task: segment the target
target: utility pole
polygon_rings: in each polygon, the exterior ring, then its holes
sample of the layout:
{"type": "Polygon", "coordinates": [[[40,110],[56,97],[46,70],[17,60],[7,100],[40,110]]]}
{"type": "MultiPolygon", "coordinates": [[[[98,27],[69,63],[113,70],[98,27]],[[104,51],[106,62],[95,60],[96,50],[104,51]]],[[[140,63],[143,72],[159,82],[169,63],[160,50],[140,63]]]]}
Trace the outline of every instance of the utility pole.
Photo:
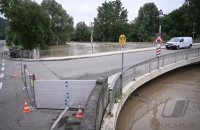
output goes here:
{"type": "Polygon", "coordinates": [[[195,29],[196,23],[194,21],[193,26],[193,33],[192,31],[193,35],[193,41],[195,37],[195,29]]]}

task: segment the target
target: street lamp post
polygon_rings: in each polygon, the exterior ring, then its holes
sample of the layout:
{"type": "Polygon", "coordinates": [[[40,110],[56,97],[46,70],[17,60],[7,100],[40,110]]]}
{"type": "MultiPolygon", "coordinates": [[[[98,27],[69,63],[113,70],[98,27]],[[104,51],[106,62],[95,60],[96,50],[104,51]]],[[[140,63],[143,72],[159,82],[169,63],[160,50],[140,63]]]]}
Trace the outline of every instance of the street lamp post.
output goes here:
{"type": "Polygon", "coordinates": [[[162,32],[161,30],[162,26],[161,23],[162,25],[161,19],[164,15],[163,16],[163,12],[160,8],[159,13],[159,17],[160,21],[159,26],[159,34],[163,33],[162,32]]]}
{"type": "Polygon", "coordinates": [[[193,39],[194,41],[195,33],[195,29],[196,23],[194,21],[193,26],[193,33],[192,31],[193,35],[193,39]]]}
{"type": "Polygon", "coordinates": [[[90,28],[91,34],[90,39],[91,43],[92,53],[93,55],[93,22],[90,23],[90,28]]]}

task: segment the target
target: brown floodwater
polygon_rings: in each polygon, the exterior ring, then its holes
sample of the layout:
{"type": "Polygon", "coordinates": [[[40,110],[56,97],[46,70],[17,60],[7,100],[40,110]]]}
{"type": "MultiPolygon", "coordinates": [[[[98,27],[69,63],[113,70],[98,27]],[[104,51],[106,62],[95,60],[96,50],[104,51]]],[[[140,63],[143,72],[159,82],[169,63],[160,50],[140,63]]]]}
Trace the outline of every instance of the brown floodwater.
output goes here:
{"type": "Polygon", "coordinates": [[[200,130],[200,64],[195,64],[197,65],[193,65],[178,69],[163,75],[145,84],[135,91],[129,98],[124,105],[124,106],[120,113],[116,126],[116,130],[200,130]]]}
{"type": "MultiPolygon", "coordinates": [[[[49,50],[40,50],[40,56],[43,57],[48,57],[65,56],[71,56],[80,55],[89,54],[105,52],[117,51],[121,50],[121,45],[120,47],[119,43],[93,43],[93,44],[86,42],[82,43],[73,42],[69,43],[65,44],[67,45],[55,45],[51,46],[49,50]]],[[[147,42],[127,42],[124,47],[125,50],[131,49],[142,48],[154,47],[155,45],[155,44],[147,42]]]]}

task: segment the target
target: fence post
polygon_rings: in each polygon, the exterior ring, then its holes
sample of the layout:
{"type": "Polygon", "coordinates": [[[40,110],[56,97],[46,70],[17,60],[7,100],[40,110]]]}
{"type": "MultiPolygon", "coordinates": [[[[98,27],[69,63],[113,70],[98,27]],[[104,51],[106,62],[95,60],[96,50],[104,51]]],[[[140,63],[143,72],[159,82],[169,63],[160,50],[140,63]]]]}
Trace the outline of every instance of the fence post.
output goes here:
{"type": "Polygon", "coordinates": [[[27,81],[26,76],[26,65],[25,63],[23,67],[24,67],[23,71],[24,69],[24,86],[27,87],[27,85],[26,81],[27,83],[26,79],[27,81]]]}
{"type": "Polygon", "coordinates": [[[37,107],[36,104],[35,91],[35,74],[32,74],[32,82],[33,92],[33,96],[34,102],[33,103],[35,104],[32,104],[36,107],[37,107]]]}
{"type": "Polygon", "coordinates": [[[40,57],[40,50],[38,48],[36,52],[38,53],[36,53],[37,57],[38,60],[40,57]]]}
{"type": "Polygon", "coordinates": [[[51,58],[53,56],[52,52],[52,48],[51,51],[51,58]]]}
{"type": "Polygon", "coordinates": [[[189,50],[187,50],[186,53],[186,60],[188,60],[189,50]]]}
{"type": "Polygon", "coordinates": [[[26,64],[24,64],[24,86],[26,90],[30,103],[30,105],[31,103],[32,105],[31,100],[28,90],[27,85],[26,72],[26,67],[27,69],[26,64]]]}
{"type": "Polygon", "coordinates": [[[21,69],[21,75],[23,82],[24,80],[24,75],[23,66],[22,57],[21,59],[21,63],[20,61],[21,69]]]}
{"type": "Polygon", "coordinates": [[[176,61],[177,59],[177,52],[175,52],[175,59],[174,63],[178,62],[176,61]]]}
{"type": "Polygon", "coordinates": [[[158,63],[157,66],[158,64],[157,69],[159,69],[160,63],[160,58],[158,56],[157,58],[158,63]]]}
{"type": "Polygon", "coordinates": [[[151,60],[149,60],[149,73],[151,73],[151,60]]]}
{"type": "Polygon", "coordinates": [[[38,50],[34,49],[33,50],[32,57],[33,59],[37,59],[37,52],[36,51],[38,50]]]}
{"type": "Polygon", "coordinates": [[[133,79],[135,82],[136,78],[136,66],[134,66],[133,70],[134,68],[133,73],[133,79]]]}
{"type": "Polygon", "coordinates": [[[109,95],[110,99],[109,97],[110,102],[109,105],[109,109],[108,114],[112,115],[110,114],[113,114],[111,112],[113,103],[113,99],[112,101],[113,97],[112,99],[113,95],[112,92],[113,94],[113,89],[109,89],[109,95]]]}
{"type": "Polygon", "coordinates": [[[162,63],[162,67],[164,67],[164,63],[165,57],[163,54],[162,58],[163,56],[162,60],[163,59],[162,63]]]}

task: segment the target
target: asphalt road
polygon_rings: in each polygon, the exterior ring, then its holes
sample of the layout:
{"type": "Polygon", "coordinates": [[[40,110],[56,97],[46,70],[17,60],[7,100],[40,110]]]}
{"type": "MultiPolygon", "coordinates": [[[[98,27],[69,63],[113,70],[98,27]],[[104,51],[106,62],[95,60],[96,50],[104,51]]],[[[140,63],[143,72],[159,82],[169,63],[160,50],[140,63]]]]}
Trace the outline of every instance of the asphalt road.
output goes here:
{"type": "MultiPolygon", "coordinates": [[[[20,62],[18,61],[11,61],[4,59],[0,56],[0,130],[48,130],[57,117],[61,111],[61,110],[45,110],[34,109],[29,113],[24,113],[22,112],[24,107],[24,99],[28,100],[28,103],[30,107],[30,103],[28,99],[26,91],[22,88],[24,88],[23,82],[20,75],[21,72],[20,67],[20,62]],[[12,77],[14,76],[14,72],[18,73],[17,74],[16,78],[12,77]]],[[[0,51],[2,50],[0,47],[0,51]]]]}
{"type": "MultiPolygon", "coordinates": [[[[79,59],[66,60],[58,61],[44,61],[30,62],[26,62],[27,66],[31,73],[35,73],[37,79],[47,80],[68,79],[68,80],[75,79],[96,79],[100,77],[101,76],[109,76],[118,72],[120,72],[121,68],[121,54],[115,54],[117,55],[113,55],[98,57],[87,58],[79,59]]],[[[124,54],[124,67],[128,67],[132,65],[148,59],[156,57],[155,50],[150,50],[152,51],[136,52],[124,54]]],[[[172,53],[178,51],[182,51],[180,50],[170,50],[162,49],[161,51],[161,55],[172,53]]]]}

